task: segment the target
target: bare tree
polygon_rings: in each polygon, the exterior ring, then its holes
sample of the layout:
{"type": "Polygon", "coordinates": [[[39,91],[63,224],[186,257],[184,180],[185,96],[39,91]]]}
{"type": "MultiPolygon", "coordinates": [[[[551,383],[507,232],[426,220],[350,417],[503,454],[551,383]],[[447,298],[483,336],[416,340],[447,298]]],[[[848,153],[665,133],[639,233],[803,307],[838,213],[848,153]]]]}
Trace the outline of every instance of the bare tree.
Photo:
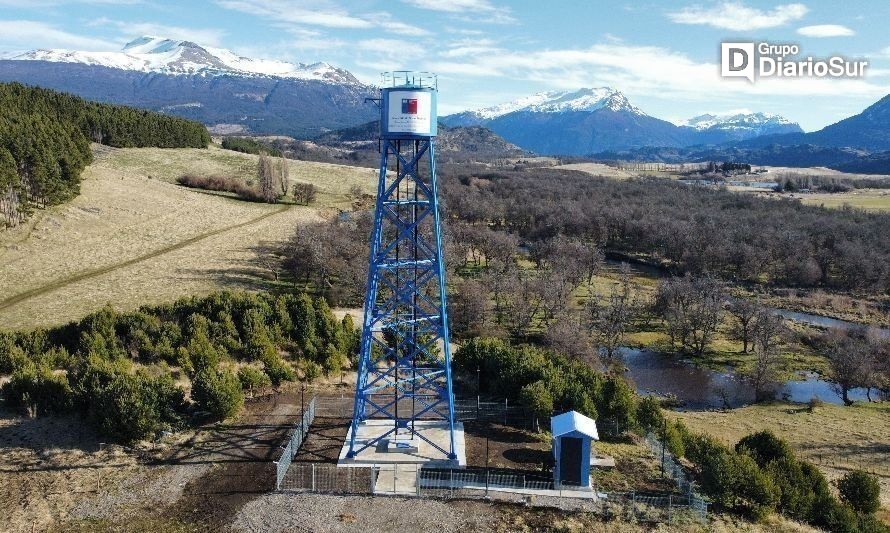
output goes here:
{"type": "Polygon", "coordinates": [[[506,276],[503,293],[502,314],[507,323],[507,327],[513,335],[518,337],[526,335],[535,318],[542,306],[540,280],[530,273],[516,269],[514,275],[506,276]]]}
{"type": "Polygon", "coordinates": [[[869,365],[869,346],[864,330],[848,330],[833,328],[824,334],[823,339],[825,354],[829,359],[834,388],[843,401],[845,405],[852,405],[853,401],[849,397],[849,392],[853,389],[864,385],[867,380],[867,369],[869,365]]]}
{"type": "Polygon", "coordinates": [[[452,330],[459,336],[467,338],[479,336],[486,327],[486,319],[488,304],[488,292],[485,286],[474,279],[467,279],[461,283],[449,298],[449,316],[451,320],[452,330]]]}
{"type": "Polygon", "coordinates": [[[683,278],[673,278],[661,281],[658,286],[655,306],[665,322],[672,344],[679,343],[683,349],[688,350],[697,356],[702,356],[710,344],[721,321],[722,311],[723,291],[719,284],[711,278],[692,278],[688,276],[683,278]]]}
{"type": "Polygon", "coordinates": [[[758,305],[753,301],[743,298],[733,298],[727,306],[727,310],[735,320],[731,332],[732,336],[743,343],[743,353],[747,353],[756,315],[760,310],[758,305]]]}
{"type": "Polygon", "coordinates": [[[547,328],[544,335],[544,339],[547,345],[555,351],[579,359],[593,363],[594,359],[589,336],[579,322],[579,317],[575,314],[567,312],[559,315],[547,328]]]}
{"type": "Polygon", "coordinates": [[[630,274],[627,265],[623,263],[619,282],[612,285],[610,293],[605,302],[601,302],[595,297],[591,297],[586,303],[584,309],[586,325],[588,329],[593,336],[601,354],[610,359],[617,353],[618,348],[623,344],[625,332],[633,314],[630,283],[630,274]]]}
{"type": "Polygon", "coordinates": [[[785,336],[785,329],[784,320],[779,316],[766,309],[760,308],[750,322],[753,352],[755,356],[754,364],[747,375],[754,388],[756,402],[772,399],[780,368],[781,360],[781,353],[780,349],[785,336]]]}
{"type": "Polygon", "coordinates": [[[282,157],[278,159],[276,170],[277,170],[276,178],[278,182],[281,197],[285,197],[288,195],[290,182],[289,181],[289,169],[286,157],[282,157]]]}
{"type": "Polygon", "coordinates": [[[308,205],[316,200],[317,194],[317,190],[314,184],[299,182],[293,185],[292,190],[292,194],[296,202],[304,205],[308,205]]]}
{"type": "Polygon", "coordinates": [[[277,201],[279,188],[276,178],[277,173],[272,158],[265,154],[261,154],[258,161],[257,172],[259,192],[261,198],[268,203],[273,203],[277,201]]]}

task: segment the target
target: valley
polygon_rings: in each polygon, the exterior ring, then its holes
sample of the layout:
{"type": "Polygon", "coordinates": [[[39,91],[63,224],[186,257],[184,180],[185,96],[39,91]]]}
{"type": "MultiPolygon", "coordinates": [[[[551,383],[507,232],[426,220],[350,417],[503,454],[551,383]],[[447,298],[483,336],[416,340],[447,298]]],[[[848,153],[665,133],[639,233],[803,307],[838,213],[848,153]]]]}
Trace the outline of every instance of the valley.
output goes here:
{"type": "Polygon", "coordinates": [[[876,76],[790,85],[717,79],[711,34],[787,31],[823,46],[863,38],[878,16],[856,18],[857,28],[797,25],[828,11],[813,3],[763,7],[754,0],[682,6],[624,6],[614,18],[598,16],[617,6],[545,6],[532,20],[521,3],[404,1],[393,7],[241,0],[199,4],[84,2],[55,2],[7,7],[19,19],[0,22],[0,156],[0,531],[373,531],[512,531],[887,533],[890,527],[890,98],[884,85],[890,48],[873,58],[876,76]],[[684,35],[658,38],[674,22],[684,35]],[[566,9],[588,14],[578,28],[566,9]],[[655,32],[635,22],[654,14],[655,32]],[[439,73],[380,69],[428,67],[439,73]]]}

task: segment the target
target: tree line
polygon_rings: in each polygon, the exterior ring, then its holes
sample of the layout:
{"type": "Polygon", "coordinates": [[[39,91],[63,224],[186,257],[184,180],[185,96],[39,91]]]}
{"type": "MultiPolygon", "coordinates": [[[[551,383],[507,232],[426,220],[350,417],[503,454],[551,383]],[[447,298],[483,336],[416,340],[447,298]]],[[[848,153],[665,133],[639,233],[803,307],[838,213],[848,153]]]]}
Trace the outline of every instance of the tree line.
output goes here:
{"type": "Polygon", "coordinates": [[[205,147],[211,141],[206,128],[199,123],[134,108],[92,102],[64,93],[13,83],[0,83],[0,216],[5,227],[18,225],[35,209],[64,202],[79,194],[81,172],[92,160],[90,141],[116,147],[205,147]]]}
{"type": "Polygon", "coordinates": [[[225,149],[256,155],[265,154],[277,157],[282,157],[282,153],[279,149],[248,137],[224,137],[220,146],[225,149]]]}
{"type": "Polygon", "coordinates": [[[161,429],[182,427],[195,412],[218,420],[234,415],[243,403],[244,392],[296,379],[298,369],[308,381],[323,374],[337,374],[352,361],[360,339],[349,315],[336,321],[325,301],[299,293],[277,295],[221,292],[202,298],[185,298],[169,304],[141,308],[136,312],[120,313],[108,307],[62,327],[21,332],[0,332],[0,375],[11,376],[0,392],[8,406],[35,414],[70,412],[82,414],[103,434],[120,441],[131,441],[149,437],[161,429]],[[176,376],[188,378],[191,386],[189,395],[173,381],[176,376]]]}
{"type": "Polygon", "coordinates": [[[768,199],[725,191],[691,187],[661,179],[613,180],[570,171],[536,169],[525,173],[505,172],[443,179],[447,216],[473,225],[507,232],[528,246],[563,235],[602,247],[606,251],[640,257],[666,268],[674,274],[710,275],[727,280],[778,286],[824,287],[886,294],[890,289],[890,215],[850,210],[829,210],[792,201],[768,199]]]}

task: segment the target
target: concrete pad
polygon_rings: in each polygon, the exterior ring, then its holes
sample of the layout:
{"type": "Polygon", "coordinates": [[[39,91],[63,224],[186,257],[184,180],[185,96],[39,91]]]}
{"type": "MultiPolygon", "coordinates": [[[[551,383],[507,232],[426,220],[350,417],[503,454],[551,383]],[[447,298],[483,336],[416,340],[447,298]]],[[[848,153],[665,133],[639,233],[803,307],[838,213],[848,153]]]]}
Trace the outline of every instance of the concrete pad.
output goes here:
{"type": "MultiPolygon", "coordinates": [[[[421,438],[417,437],[410,441],[417,448],[389,446],[387,439],[403,441],[410,438],[410,433],[401,429],[399,435],[391,434],[376,445],[362,450],[352,459],[346,459],[352,434],[351,426],[348,432],[339,456],[338,466],[349,467],[365,467],[390,464],[414,464],[437,467],[466,467],[466,450],[463,424],[455,421],[455,452],[458,461],[449,460],[446,455],[421,438]]],[[[447,422],[439,420],[423,420],[415,422],[415,431],[446,451],[450,449],[450,439],[447,422]]],[[[356,443],[357,449],[376,438],[385,434],[394,428],[394,422],[390,420],[368,420],[357,428],[356,443]]]]}

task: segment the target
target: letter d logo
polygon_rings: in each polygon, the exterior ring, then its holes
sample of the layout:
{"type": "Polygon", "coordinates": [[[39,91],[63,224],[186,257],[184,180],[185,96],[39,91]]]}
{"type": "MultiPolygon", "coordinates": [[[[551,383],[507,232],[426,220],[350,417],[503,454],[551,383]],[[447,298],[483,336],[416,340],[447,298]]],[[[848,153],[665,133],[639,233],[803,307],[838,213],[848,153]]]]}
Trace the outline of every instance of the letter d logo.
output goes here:
{"type": "Polygon", "coordinates": [[[745,43],[721,43],[721,76],[726,77],[742,77],[747,78],[750,82],[754,83],[754,66],[755,62],[754,53],[754,42],[747,42],[745,43]]]}

